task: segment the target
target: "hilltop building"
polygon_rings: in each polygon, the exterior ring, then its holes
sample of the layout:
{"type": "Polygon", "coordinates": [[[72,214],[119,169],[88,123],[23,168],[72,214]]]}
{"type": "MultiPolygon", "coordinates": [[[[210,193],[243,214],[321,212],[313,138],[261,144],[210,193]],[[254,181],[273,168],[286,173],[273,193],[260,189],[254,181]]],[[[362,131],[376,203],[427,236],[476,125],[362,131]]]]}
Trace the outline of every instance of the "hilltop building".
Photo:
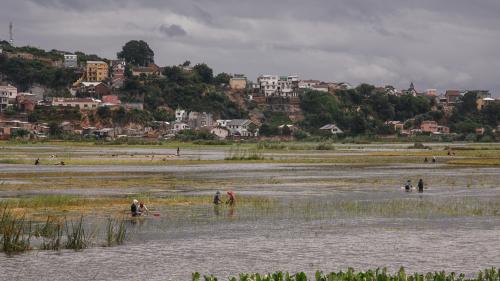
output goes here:
{"type": "Polygon", "coordinates": [[[77,55],[71,54],[64,54],[64,67],[67,68],[78,68],[77,55]]]}
{"type": "Polygon", "coordinates": [[[107,79],[109,75],[109,68],[107,63],[103,61],[87,61],[86,66],[86,72],[85,81],[94,82],[99,82],[103,81],[107,79]]]}
{"type": "Polygon", "coordinates": [[[298,91],[299,77],[296,75],[283,76],[271,75],[262,75],[257,78],[257,84],[256,88],[259,88],[260,94],[266,97],[298,97],[298,91]]]}
{"type": "Polygon", "coordinates": [[[231,89],[236,90],[242,90],[246,88],[247,84],[247,78],[242,74],[235,74],[234,76],[230,78],[229,85],[231,89]]]}

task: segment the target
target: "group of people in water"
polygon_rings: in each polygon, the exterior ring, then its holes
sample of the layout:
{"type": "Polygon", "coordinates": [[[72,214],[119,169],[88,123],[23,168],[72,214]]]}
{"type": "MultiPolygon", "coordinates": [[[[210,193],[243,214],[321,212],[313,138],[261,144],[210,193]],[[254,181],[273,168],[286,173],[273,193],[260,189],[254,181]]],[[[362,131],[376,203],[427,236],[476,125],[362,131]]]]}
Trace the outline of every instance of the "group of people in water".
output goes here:
{"type": "MultiPolygon", "coordinates": [[[[412,183],[410,179],[408,179],[404,186],[405,191],[407,192],[411,192],[413,188],[412,183]]],[[[419,179],[417,186],[418,191],[419,193],[423,193],[424,189],[424,184],[423,179],[419,179]]]]}
{"type": "Polygon", "coordinates": [[[131,214],[134,218],[135,217],[143,215],[148,215],[149,213],[149,211],[145,204],[142,202],[137,201],[139,200],[133,199],[131,207],[131,214]]]}
{"type": "MultiPolygon", "coordinates": [[[[434,155],[432,158],[432,163],[436,163],[437,161],[437,159],[434,155]]],[[[428,163],[429,161],[427,157],[424,158],[424,163],[428,163]]]]}
{"type": "MultiPolygon", "coordinates": [[[[38,158],[34,161],[34,165],[38,166],[39,164],[40,166],[41,161],[40,163],[40,158],[38,158]]],[[[63,166],[67,164],[63,161],[60,161],[54,165],[58,165],[63,166]]],[[[53,158],[55,157],[50,157],[53,158]]]]}
{"type": "MultiPolygon", "coordinates": [[[[130,209],[132,217],[136,217],[149,214],[149,211],[145,204],[135,199],[133,199],[130,209]]],[[[230,206],[234,206],[236,202],[236,199],[235,192],[231,191],[227,191],[227,198],[225,202],[225,204],[229,205],[230,206]]],[[[223,203],[222,196],[220,191],[217,191],[213,199],[213,204],[215,205],[219,205],[223,203]]]]}
{"type": "MultiPolygon", "coordinates": [[[[236,202],[235,193],[232,191],[227,191],[227,199],[225,203],[229,205],[230,206],[234,206],[236,202]]],[[[216,191],[216,193],[214,197],[213,202],[214,205],[218,205],[223,203],[221,196],[221,192],[220,191],[216,191]]]]}

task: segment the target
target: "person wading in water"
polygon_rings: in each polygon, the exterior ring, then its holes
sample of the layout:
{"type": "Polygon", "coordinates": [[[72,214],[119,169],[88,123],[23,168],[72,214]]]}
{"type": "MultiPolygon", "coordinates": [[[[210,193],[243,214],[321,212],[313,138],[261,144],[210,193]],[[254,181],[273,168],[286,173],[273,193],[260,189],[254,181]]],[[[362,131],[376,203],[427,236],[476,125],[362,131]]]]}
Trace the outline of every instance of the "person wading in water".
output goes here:
{"type": "Polygon", "coordinates": [[[214,197],[213,202],[214,205],[218,205],[222,203],[221,196],[221,195],[220,191],[217,191],[214,197]]]}
{"type": "Polygon", "coordinates": [[[420,179],[418,183],[418,191],[419,193],[423,193],[424,189],[424,183],[422,179],[420,179]]]}

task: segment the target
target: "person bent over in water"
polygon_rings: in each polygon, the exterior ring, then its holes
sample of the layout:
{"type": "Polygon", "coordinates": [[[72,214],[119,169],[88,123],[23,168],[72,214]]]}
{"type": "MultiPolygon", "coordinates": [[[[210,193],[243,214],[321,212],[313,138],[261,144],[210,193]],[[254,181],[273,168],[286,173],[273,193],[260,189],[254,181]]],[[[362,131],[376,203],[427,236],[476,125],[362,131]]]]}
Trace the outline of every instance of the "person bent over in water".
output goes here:
{"type": "Polygon", "coordinates": [[[139,212],[141,215],[144,214],[148,215],[149,213],[149,211],[145,204],[142,202],[140,202],[139,205],[139,212]]]}
{"type": "Polygon", "coordinates": [[[213,200],[213,204],[218,205],[222,203],[221,196],[221,195],[220,191],[217,191],[215,195],[213,200]]]}
{"type": "Polygon", "coordinates": [[[228,201],[227,199],[226,204],[230,204],[228,205],[233,206],[235,203],[235,193],[232,191],[228,191],[227,193],[228,197],[228,201]]]}
{"type": "Polygon", "coordinates": [[[404,188],[405,186],[405,191],[408,192],[410,192],[412,187],[411,180],[407,180],[407,183],[406,181],[404,188]]]}
{"type": "Polygon", "coordinates": [[[140,203],[135,199],[134,199],[131,206],[131,214],[133,217],[140,216],[141,214],[140,210],[139,209],[138,203],[140,203]]]}

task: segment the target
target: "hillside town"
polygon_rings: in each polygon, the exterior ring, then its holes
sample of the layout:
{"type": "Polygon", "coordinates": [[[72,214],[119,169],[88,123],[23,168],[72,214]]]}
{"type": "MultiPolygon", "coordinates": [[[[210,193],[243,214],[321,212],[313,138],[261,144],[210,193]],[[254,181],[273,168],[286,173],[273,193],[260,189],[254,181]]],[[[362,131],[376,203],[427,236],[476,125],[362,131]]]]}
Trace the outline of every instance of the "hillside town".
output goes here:
{"type": "MultiPolygon", "coordinates": [[[[356,135],[356,131],[348,126],[336,123],[334,118],[326,118],[324,123],[307,124],[304,120],[310,115],[304,110],[304,95],[323,97],[327,96],[339,100],[350,91],[363,91],[363,85],[355,87],[347,82],[338,82],[304,79],[298,75],[261,74],[253,82],[244,74],[219,74],[216,78],[210,73],[211,86],[202,89],[201,98],[205,98],[212,87],[223,93],[225,101],[247,113],[236,118],[228,118],[228,114],[224,114],[224,109],[212,112],[210,106],[199,106],[202,110],[184,107],[178,102],[167,101],[145,105],[145,100],[149,95],[147,86],[179,76],[198,74],[203,78],[200,65],[192,67],[189,62],[177,66],[161,67],[154,63],[152,58],[141,63],[133,62],[128,56],[109,60],[85,57],[82,53],[51,51],[50,55],[35,48],[15,48],[4,41],[0,50],[0,56],[4,62],[28,62],[58,71],[71,71],[75,78],[67,87],[62,87],[63,95],[54,94],[51,88],[39,82],[17,85],[7,68],[0,68],[0,139],[20,138],[25,139],[42,139],[65,135],[111,140],[121,138],[173,139],[184,132],[203,132],[219,140],[234,139],[263,138],[273,136],[288,138],[298,131],[308,134],[313,132],[326,136],[356,135]],[[145,121],[105,122],[106,117],[130,113],[138,114],[146,110],[163,112],[165,118],[150,118],[145,121]],[[39,112],[61,112],[62,118],[43,118],[39,112]],[[135,82],[140,92],[131,98],[131,86],[135,82]],[[267,121],[276,116],[285,116],[271,124],[267,121]],[[219,76],[225,79],[214,82],[219,76]]],[[[408,89],[398,89],[390,85],[372,86],[364,97],[379,95],[386,99],[410,97],[423,100],[428,104],[429,112],[419,111],[395,120],[395,114],[390,114],[382,120],[385,130],[374,134],[386,137],[405,137],[417,135],[446,136],[458,133],[445,121],[456,112],[457,105],[464,104],[464,97],[473,94],[473,105],[467,104],[472,112],[480,112],[492,105],[500,102],[489,90],[463,89],[450,89],[440,93],[435,89],[420,90],[411,82],[408,89]],[[440,114],[439,117],[418,119],[424,113],[431,117],[440,114]]],[[[500,130],[497,111],[494,126],[476,125],[468,132],[480,136],[486,133],[497,134],[500,130]]],[[[364,110],[361,104],[348,109],[341,109],[355,117],[344,122],[353,123],[357,114],[364,110]]],[[[365,114],[366,123],[373,119],[369,114],[365,114]]],[[[174,93],[173,101],[183,93],[174,93]]]]}

